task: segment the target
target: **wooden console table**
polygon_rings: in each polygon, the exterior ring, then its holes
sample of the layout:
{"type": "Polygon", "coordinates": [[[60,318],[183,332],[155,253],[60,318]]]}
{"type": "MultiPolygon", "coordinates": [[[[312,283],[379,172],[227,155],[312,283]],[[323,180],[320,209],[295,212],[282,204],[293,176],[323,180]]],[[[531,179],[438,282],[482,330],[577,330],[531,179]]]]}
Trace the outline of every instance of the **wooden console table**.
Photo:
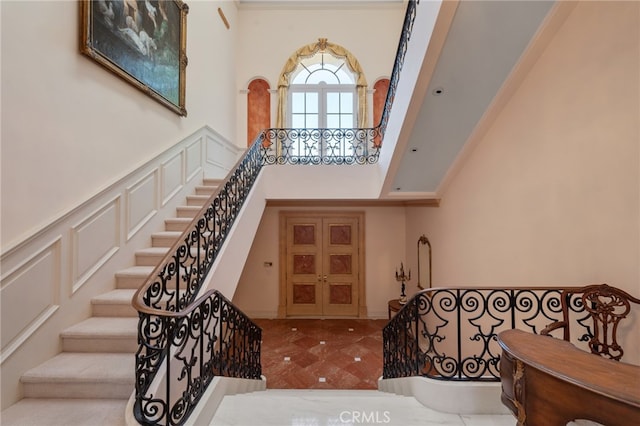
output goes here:
{"type": "Polygon", "coordinates": [[[592,420],[608,426],[627,426],[640,423],[640,367],[611,360],[580,350],[570,343],[553,337],[536,335],[518,330],[509,330],[498,334],[498,341],[502,349],[500,370],[502,386],[501,401],[517,416],[517,426],[562,426],[575,419],[592,420]]]}

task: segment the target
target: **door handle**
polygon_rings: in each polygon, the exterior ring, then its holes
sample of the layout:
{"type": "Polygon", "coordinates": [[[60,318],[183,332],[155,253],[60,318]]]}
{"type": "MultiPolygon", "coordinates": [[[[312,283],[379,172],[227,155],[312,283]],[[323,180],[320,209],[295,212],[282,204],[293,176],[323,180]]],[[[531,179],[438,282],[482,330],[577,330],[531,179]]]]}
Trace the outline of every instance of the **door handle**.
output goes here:
{"type": "Polygon", "coordinates": [[[327,275],[324,275],[324,282],[327,282],[327,275]]]}
{"type": "Polygon", "coordinates": [[[320,282],[321,282],[321,275],[318,275],[317,277],[317,281],[320,282]]]}

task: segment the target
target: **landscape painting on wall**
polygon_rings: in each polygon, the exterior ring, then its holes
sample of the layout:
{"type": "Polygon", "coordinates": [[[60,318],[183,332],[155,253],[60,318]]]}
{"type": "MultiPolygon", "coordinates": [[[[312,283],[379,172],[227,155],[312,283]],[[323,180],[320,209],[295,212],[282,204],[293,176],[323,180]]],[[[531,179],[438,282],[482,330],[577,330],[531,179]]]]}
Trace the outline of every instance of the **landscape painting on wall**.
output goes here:
{"type": "Polygon", "coordinates": [[[186,43],[186,16],[188,12],[188,6],[179,0],[81,0],[81,52],[116,74],[173,111],[182,116],[186,116],[185,99],[186,43]]]}

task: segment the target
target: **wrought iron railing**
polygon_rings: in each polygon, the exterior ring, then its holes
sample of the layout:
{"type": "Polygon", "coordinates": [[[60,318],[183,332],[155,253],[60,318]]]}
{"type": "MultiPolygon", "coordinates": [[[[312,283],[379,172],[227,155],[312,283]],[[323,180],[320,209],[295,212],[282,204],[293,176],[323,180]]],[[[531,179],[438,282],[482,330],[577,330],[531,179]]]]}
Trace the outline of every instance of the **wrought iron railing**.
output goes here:
{"type": "Polygon", "coordinates": [[[271,164],[371,164],[377,161],[378,155],[415,15],[416,0],[409,0],[398,51],[402,56],[396,59],[381,122],[377,127],[368,129],[270,129],[263,131],[150,275],[133,298],[133,306],[139,313],[134,414],[139,423],[147,425],[179,425],[185,422],[215,375],[260,379],[260,344],[261,330],[217,291],[210,291],[195,300],[263,166],[271,164]]]}
{"type": "MultiPolygon", "coordinates": [[[[499,364],[501,351],[496,338],[497,334],[506,329],[520,329],[537,334],[551,322],[562,320],[561,295],[563,288],[544,287],[540,288],[443,288],[427,289],[416,294],[393,318],[383,329],[383,378],[423,376],[435,379],[459,381],[500,381],[499,364]]],[[[591,331],[584,318],[576,323],[582,329],[579,340],[587,341],[591,331]]],[[[569,310],[578,313],[585,311],[579,296],[569,301],[569,310]]]]}
{"type": "Polygon", "coordinates": [[[386,129],[412,32],[419,0],[410,0],[408,3],[394,64],[380,122],[376,127],[347,129],[333,128],[304,129],[288,128],[273,128],[265,130],[261,136],[263,157],[265,164],[299,164],[303,165],[338,164],[372,164],[377,162],[383,139],[386,129]]]}
{"type": "Polygon", "coordinates": [[[380,126],[372,128],[340,129],[321,128],[315,129],[296,129],[274,128],[265,130],[261,136],[264,142],[262,146],[262,153],[265,164],[298,164],[302,165],[355,164],[372,164],[377,162],[381,145],[375,143],[380,136],[380,126]]]}
{"type": "Polygon", "coordinates": [[[197,216],[134,296],[132,305],[139,311],[138,336],[139,347],[136,356],[136,395],[134,413],[138,423],[152,425],[180,425],[187,419],[215,375],[256,379],[261,378],[260,353],[261,329],[217,291],[210,291],[194,301],[222,246],[263,165],[259,143],[255,143],[247,152],[197,216]]]}
{"type": "Polygon", "coordinates": [[[401,72],[412,33],[417,10],[417,6],[421,0],[409,0],[403,24],[403,29],[401,34],[399,43],[390,80],[389,86],[381,119],[378,129],[381,135],[385,134],[391,109],[395,96],[401,72]]]}

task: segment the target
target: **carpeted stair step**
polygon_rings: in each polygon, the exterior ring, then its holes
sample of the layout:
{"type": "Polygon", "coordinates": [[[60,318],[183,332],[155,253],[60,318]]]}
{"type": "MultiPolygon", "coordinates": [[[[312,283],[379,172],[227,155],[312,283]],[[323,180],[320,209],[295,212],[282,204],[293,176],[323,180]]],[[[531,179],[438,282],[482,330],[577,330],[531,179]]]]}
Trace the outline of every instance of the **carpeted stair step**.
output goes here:
{"type": "Polygon", "coordinates": [[[183,233],[179,231],[163,231],[161,232],[157,232],[152,234],[152,247],[171,247],[180,236],[183,233]]]}
{"type": "Polygon", "coordinates": [[[215,178],[203,178],[203,185],[208,186],[216,187],[216,188],[224,181],[223,179],[215,178]]]}
{"type": "Polygon", "coordinates": [[[66,329],[61,332],[62,348],[64,352],[89,352],[98,353],[100,352],[125,353],[134,354],[138,348],[137,339],[137,335],[138,317],[91,317],[66,329]]]}
{"type": "Polygon", "coordinates": [[[154,266],[134,266],[120,270],[115,274],[116,280],[116,289],[137,289],[141,287],[144,282],[154,269],[154,266]]]}
{"type": "Polygon", "coordinates": [[[200,206],[179,206],[176,208],[177,212],[177,217],[182,218],[193,218],[201,211],[202,207],[200,206]]]}
{"type": "Polygon", "coordinates": [[[82,399],[24,398],[15,404],[2,411],[2,425],[9,426],[92,426],[98,425],[126,426],[125,413],[127,399],[82,399]]]}
{"type": "Polygon", "coordinates": [[[165,231],[174,231],[183,232],[193,220],[193,218],[171,218],[165,220],[165,231]]]}
{"type": "Polygon", "coordinates": [[[137,313],[133,308],[131,303],[135,290],[133,289],[116,289],[92,298],[91,302],[92,308],[92,315],[95,317],[137,317],[137,313]]]}
{"type": "Polygon", "coordinates": [[[135,379],[135,356],[131,353],[61,353],[23,374],[21,381],[25,398],[82,398],[119,399],[128,398],[134,389],[135,379]]]}
{"type": "Polygon", "coordinates": [[[210,196],[206,195],[188,195],[187,198],[187,205],[192,206],[202,206],[206,203],[210,196]]]}
{"type": "Polygon", "coordinates": [[[209,196],[213,194],[217,189],[217,186],[201,185],[195,187],[195,195],[204,195],[209,196]]]}
{"type": "Polygon", "coordinates": [[[167,253],[168,251],[168,247],[151,247],[138,250],[135,252],[136,265],[141,266],[157,266],[167,253]]]}

